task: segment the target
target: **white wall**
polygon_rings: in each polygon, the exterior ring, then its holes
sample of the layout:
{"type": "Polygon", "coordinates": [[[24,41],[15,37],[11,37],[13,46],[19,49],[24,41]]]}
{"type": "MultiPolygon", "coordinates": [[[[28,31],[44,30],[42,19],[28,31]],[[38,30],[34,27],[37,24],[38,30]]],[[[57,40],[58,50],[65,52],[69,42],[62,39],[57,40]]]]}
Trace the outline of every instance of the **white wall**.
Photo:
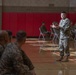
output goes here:
{"type": "Polygon", "coordinates": [[[2,6],[2,0],[0,0],[0,6],[2,6]]]}
{"type": "Polygon", "coordinates": [[[70,7],[76,7],[76,0],[70,0],[70,7]]]}
{"type": "Polygon", "coordinates": [[[68,5],[69,1],[70,0],[3,0],[4,2],[2,3],[6,6],[49,6],[49,4],[53,4],[57,7],[67,7],[69,4],[68,5]]]}
{"type": "Polygon", "coordinates": [[[69,0],[53,0],[56,7],[69,7],[69,0]]]}
{"type": "Polygon", "coordinates": [[[0,0],[0,30],[2,27],[2,0],[0,0]]]}

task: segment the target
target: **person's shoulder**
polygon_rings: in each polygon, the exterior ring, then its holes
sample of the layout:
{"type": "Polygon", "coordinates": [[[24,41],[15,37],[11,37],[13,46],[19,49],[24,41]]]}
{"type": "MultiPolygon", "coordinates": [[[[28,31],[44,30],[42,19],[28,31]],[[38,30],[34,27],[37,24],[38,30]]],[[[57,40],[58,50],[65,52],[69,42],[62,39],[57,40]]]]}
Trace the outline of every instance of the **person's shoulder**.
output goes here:
{"type": "Polygon", "coordinates": [[[10,42],[12,43],[8,43],[7,46],[8,47],[12,47],[16,44],[14,43],[10,42]]]}
{"type": "Polygon", "coordinates": [[[13,46],[13,44],[12,43],[8,43],[6,47],[7,48],[9,48],[13,46]]]}
{"type": "Polygon", "coordinates": [[[10,50],[12,51],[15,47],[15,44],[13,43],[8,43],[5,49],[10,50]]]}
{"type": "Polygon", "coordinates": [[[70,21],[70,19],[68,18],[66,18],[65,21],[70,21]]]}
{"type": "Polygon", "coordinates": [[[62,22],[64,20],[62,19],[59,21],[62,22]]]}
{"type": "Polygon", "coordinates": [[[0,49],[1,48],[4,46],[0,45],[0,49]]]}
{"type": "Polygon", "coordinates": [[[1,44],[0,47],[0,52],[4,50],[3,46],[1,44]]]}

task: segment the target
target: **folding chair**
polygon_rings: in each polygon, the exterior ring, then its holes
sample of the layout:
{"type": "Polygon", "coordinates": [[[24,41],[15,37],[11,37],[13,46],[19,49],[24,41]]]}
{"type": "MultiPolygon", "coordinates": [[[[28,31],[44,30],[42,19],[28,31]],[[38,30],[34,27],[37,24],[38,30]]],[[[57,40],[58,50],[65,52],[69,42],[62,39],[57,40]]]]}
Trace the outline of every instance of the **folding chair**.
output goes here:
{"type": "Polygon", "coordinates": [[[39,39],[42,37],[43,40],[45,40],[45,33],[44,35],[39,27],[40,34],[39,35],[39,39]]]}
{"type": "Polygon", "coordinates": [[[59,41],[59,30],[55,28],[53,28],[53,38],[52,40],[56,45],[59,41]]]}
{"type": "Polygon", "coordinates": [[[40,33],[39,35],[39,39],[40,39],[42,35],[42,39],[45,40],[49,41],[50,39],[50,34],[52,34],[48,31],[44,31],[44,33],[40,27],[39,29],[40,33]]]}

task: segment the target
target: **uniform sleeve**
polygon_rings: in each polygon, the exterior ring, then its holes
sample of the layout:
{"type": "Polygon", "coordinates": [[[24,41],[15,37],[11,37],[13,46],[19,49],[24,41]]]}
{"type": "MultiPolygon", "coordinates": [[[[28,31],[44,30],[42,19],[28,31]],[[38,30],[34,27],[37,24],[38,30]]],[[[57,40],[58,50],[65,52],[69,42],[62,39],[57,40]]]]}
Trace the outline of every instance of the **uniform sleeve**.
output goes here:
{"type": "Polygon", "coordinates": [[[0,59],[2,55],[2,54],[4,50],[4,49],[0,44],[0,59]]]}
{"type": "MultiPolygon", "coordinates": [[[[2,74],[8,73],[7,72],[10,72],[10,69],[14,69],[17,74],[17,75],[32,75],[32,74],[29,69],[28,66],[23,63],[23,60],[19,50],[18,50],[18,48],[15,47],[15,48],[12,45],[7,47],[4,51],[3,53],[0,61],[0,71],[2,71],[2,74]],[[12,47],[11,47],[12,46],[12,47]]],[[[0,73],[1,73],[1,72],[0,73]]]]}
{"type": "Polygon", "coordinates": [[[61,24],[62,20],[60,20],[59,25],[60,28],[61,26],[61,24]]]}
{"type": "Polygon", "coordinates": [[[13,59],[13,64],[15,69],[19,75],[32,75],[27,65],[24,65],[22,57],[20,53],[16,52],[15,54],[14,52],[13,59]]]}
{"type": "Polygon", "coordinates": [[[64,27],[64,32],[68,31],[70,28],[70,20],[66,20],[64,27]]]}
{"type": "Polygon", "coordinates": [[[24,64],[28,66],[31,71],[32,69],[33,71],[34,67],[31,61],[26,54],[22,51],[22,53],[24,64]]]}
{"type": "Polygon", "coordinates": [[[60,28],[61,29],[65,32],[70,29],[70,20],[68,19],[66,19],[63,23],[61,19],[59,26],[60,28]]]}

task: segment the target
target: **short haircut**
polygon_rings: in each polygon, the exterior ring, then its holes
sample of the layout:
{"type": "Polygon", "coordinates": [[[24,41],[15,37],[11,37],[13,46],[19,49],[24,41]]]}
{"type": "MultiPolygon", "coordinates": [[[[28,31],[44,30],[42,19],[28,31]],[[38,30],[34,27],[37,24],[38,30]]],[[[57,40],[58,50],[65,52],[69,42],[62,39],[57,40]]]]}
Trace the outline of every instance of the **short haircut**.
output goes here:
{"type": "Polygon", "coordinates": [[[8,36],[8,33],[4,30],[0,30],[0,41],[7,40],[8,36]]]}
{"type": "Polygon", "coordinates": [[[21,30],[17,32],[16,37],[17,41],[22,41],[25,37],[26,39],[26,32],[22,30],[21,30]]]}
{"type": "Polygon", "coordinates": [[[67,12],[63,11],[60,13],[64,13],[67,14],[65,13],[67,12]]]}
{"type": "Polygon", "coordinates": [[[6,30],[9,36],[12,36],[12,32],[10,30],[6,30]]]}
{"type": "Polygon", "coordinates": [[[41,23],[45,23],[45,21],[44,21],[41,23]]]}

